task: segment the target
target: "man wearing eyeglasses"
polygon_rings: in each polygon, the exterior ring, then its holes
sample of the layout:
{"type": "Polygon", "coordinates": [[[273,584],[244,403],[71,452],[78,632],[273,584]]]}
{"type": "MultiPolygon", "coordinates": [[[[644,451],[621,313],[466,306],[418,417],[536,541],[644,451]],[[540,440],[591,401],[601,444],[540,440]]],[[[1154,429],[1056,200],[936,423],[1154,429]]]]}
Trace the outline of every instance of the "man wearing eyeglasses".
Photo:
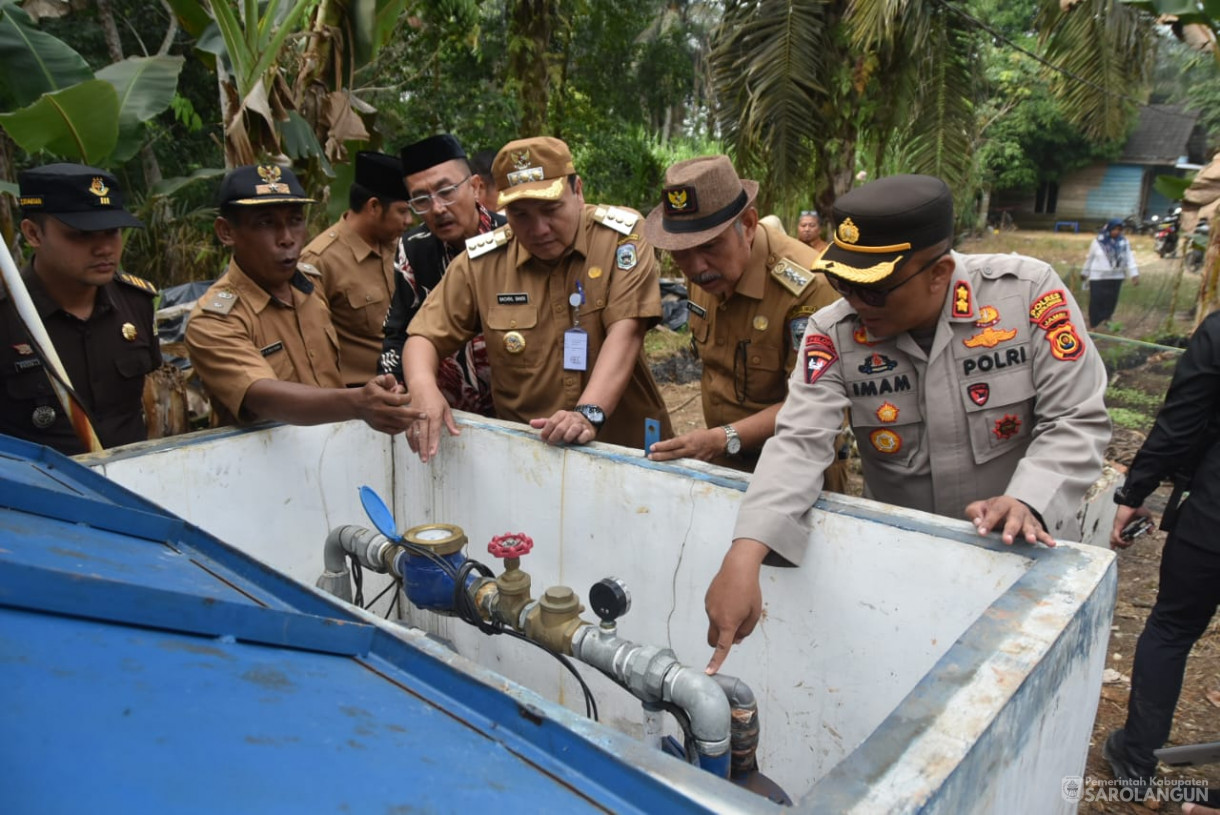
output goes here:
{"type": "Polygon", "coordinates": [[[356,155],[354,180],[349,191],[349,209],[336,223],[313,239],[301,253],[301,262],[317,270],[330,308],[331,318],[339,338],[344,382],[348,387],[361,387],[378,374],[377,365],[383,342],[382,328],[394,287],[394,260],[399,240],[411,221],[400,162],[397,157],[363,150],[356,155]]]}
{"type": "MultiPolygon", "coordinates": [[[[478,202],[483,180],[473,172],[462,145],[450,134],[437,134],[402,148],[401,159],[410,210],[423,220],[423,225],[403,236],[397,253],[394,295],[383,326],[384,341],[378,370],[403,381],[402,351],[408,334],[408,325],[431,291],[438,285],[451,261],[465,250],[467,240],[503,225],[505,217],[489,211],[478,202]]],[[[478,334],[438,363],[437,384],[451,408],[494,417],[488,356],[482,335],[478,334]]]]}
{"type": "Polygon", "coordinates": [[[466,253],[456,258],[410,325],[403,367],[413,403],[428,415],[407,438],[425,462],[438,452],[442,427],[455,436],[459,431],[436,381],[437,362],[478,332],[483,332],[490,361],[492,393],[498,418],[531,424],[547,444],[583,444],[596,440],[643,449],[646,419],[656,420],[662,439],[672,435],[668,413],[643,356],[643,334],[662,317],[655,251],[639,234],[639,214],[630,209],[584,204],[582,179],[576,174],[568,146],[558,139],[541,137],[512,141],[499,151],[492,166],[509,226],[468,240],[466,253]]]}
{"type": "Polygon", "coordinates": [[[952,194],[941,179],[907,174],[881,179],[852,191],[835,202],[833,242],[816,265],[845,299],[815,314],[809,322],[788,397],[739,511],[732,545],[708,591],[709,642],[715,649],[707,670],[716,672],[733,644],[750,634],[761,615],[760,565],[770,551],[799,565],[810,535],[802,517],[819,495],[822,471],[833,459],[838,415],[849,409],[863,464],[866,496],[889,503],[972,521],[980,535],[998,531],[1003,541],[1054,544],[1054,536],[1079,537],[1077,511],[1087,489],[1098,477],[1111,426],[1103,400],[1107,375],[1085,331],[1082,313],[1066,286],[1047,263],[1015,255],[965,255],[954,252],[952,194]]]}
{"type": "MultiPolygon", "coordinates": [[[[654,445],[649,454],[654,461],[692,458],[752,471],[764,442],[774,433],[775,417],[787,394],[789,376],[795,364],[806,324],[814,312],[839,298],[823,277],[810,271],[818,255],[802,243],[760,223],[754,202],[760,188],[756,181],[740,179],[728,156],[716,155],[680,162],[667,169],[661,203],[650,212],[642,232],[656,247],[667,250],[692,285],[689,304],[691,341],[702,363],[702,401],[706,427],[654,445]]],[[[837,463],[829,472],[827,488],[841,493],[845,486],[845,467],[837,463]]]]}

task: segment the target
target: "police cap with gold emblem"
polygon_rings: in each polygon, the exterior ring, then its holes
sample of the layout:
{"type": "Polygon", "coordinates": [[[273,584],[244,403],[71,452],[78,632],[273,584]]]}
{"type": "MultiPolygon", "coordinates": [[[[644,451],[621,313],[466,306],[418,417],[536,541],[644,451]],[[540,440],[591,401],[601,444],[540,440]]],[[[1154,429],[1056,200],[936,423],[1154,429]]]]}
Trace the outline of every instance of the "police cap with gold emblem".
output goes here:
{"type": "Polygon", "coordinates": [[[756,199],[759,189],[757,181],[740,179],[728,156],[715,155],[696,158],[676,163],[667,169],[662,194],[662,203],[650,212],[643,227],[644,235],[655,247],[671,251],[689,249],[710,241],[730,226],[756,199]]]}
{"type": "Polygon", "coordinates": [[[73,163],[55,163],[23,171],[19,175],[19,202],[25,214],[44,213],[52,215],[72,228],[87,232],[127,227],[143,228],[143,223],[125,210],[123,196],[117,180],[113,175],[101,169],[73,163]]]}
{"type": "Polygon", "coordinates": [[[851,191],[836,200],[832,215],[834,229],[831,243],[814,266],[815,270],[825,272],[852,283],[868,285],[884,281],[913,253],[953,237],[953,195],[947,184],[939,178],[922,175],[897,175],[876,180],[851,191]]]}
{"type": "Polygon", "coordinates": [[[404,175],[402,161],[397,157],[373,151],[361,151],[356,154],[353,186],[362,188],[372,196],[382,201],[405,201],[410,197],[404,183],[404,175]]]}
{"type": "Polygon", "coordinates": [[[313,203],[314,199],[307,196],[291,169],[273,164],[240,166],[230,171],[222,179],[217,198],[218,207],[251,206],[313,203]]]}
{"type": "Polygon", "coordinates": [[[535,137],[510,142],[501,149],[493,161],[493,174],[499,190],[498,204],[501,209],[514,201],[522,199],[559,200],[562,196],[567,177],[576,173],[568,146],[561,140],[550,137],[535,137]]]}

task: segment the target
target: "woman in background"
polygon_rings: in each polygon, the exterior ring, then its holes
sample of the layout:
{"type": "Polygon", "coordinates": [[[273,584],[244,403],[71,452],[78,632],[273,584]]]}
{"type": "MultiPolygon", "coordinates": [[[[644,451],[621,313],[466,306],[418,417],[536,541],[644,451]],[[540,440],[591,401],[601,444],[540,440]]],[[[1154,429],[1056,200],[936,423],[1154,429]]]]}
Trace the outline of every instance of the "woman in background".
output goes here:
{"type": "Polygon", "coordinates": [[[1082,270],[1085,286],[1089,291],[1088,315],[1090,329],[1094,329],[1111,318],[1115,310],[1124,278],[1130,276],[1133,285],[1139,285],[1139,275],[1130,243],[1123,233],[1122,220],[1112,218],[1091,244],[1082,270]]]}

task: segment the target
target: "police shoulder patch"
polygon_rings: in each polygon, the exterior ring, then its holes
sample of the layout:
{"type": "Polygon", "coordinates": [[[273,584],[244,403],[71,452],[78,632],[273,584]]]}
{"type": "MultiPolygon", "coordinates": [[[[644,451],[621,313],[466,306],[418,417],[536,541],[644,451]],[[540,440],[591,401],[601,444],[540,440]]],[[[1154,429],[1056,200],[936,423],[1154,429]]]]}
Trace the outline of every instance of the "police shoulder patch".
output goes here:
{"type": "Polygon", "coordinates": [[[819,333],[806,335],[803,353],[804,375],[807,384],[814,384],[839,358],[832,339],[827,335],[819,333]]]}
{"type": "Polygon", "coordinates": [[[506,245],[513,235],[511,229],[506,225],[489,232],[476,235],[466,240],[466,248],[468,255],[472,259],[485,255],[506,245]]]}
{"type": "Polygon", "coordinates": [[[118,282],[122,283],[151,295],[156,295],[158,291],[157,287],[151,282],[143,278],[123,272],[119,272],[115,277],[118,282]]]}
{"type": "Polygon", "coordinates": [[[200,310],[222,315],[229,315],[239,299],[237,293],[230,288],[209,291],[200,301],[200,310]]]}

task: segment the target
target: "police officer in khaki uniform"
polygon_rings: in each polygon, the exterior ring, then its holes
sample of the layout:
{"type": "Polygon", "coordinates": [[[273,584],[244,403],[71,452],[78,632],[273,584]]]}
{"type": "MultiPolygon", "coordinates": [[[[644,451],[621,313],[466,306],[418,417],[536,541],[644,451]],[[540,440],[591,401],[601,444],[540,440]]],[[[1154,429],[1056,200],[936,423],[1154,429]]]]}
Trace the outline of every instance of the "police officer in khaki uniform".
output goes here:
{"type": "Polygon", "coordinates": [[[639,213],[624,208],[586,205],[567,145],[554,138],[532,138],[509,143],[497,155],[493,168],[509,225],[467,240],[467,252],[454,260],[409,327],[404,356],[405,378],[415,403],[429,416],[408,439],[425,462],[437,452],[442,425],[453,435],[458,429],[436,383],[437,362],[479,331],[484,333],[491,366],[491,386],[497,417],[531,424],[549,444],[601,441],[643,448],[646,418],[658,421],[662,438],[672,435],[668,414],[643,356],[643,336],[662,316],[657,266],[652,247],[640,237],[639,213]]]}
{"type": "MultiPolygon", "coordinates": [[[[763,444],[774,432],[776,415],[787,394],[788,380],[810,315],[840,298],[823,277],[810,271],[817,256],[808,246],[760,223],[754,203],[759,187],[756,181],[740,179],[727,156],[717,155],[682,161],[667,169],[661,204],[647,216],[642,234],[654,245],[669,252],[692,285],[689,305],[691,338],[703,365],[702,396],[706,427],[654,445],[650,457],[657,461],[689,457],[752,471],[763,444]]],[[[827,472],[837,476],[827,488],[841,493],[844,488],[844,467],[838,463],[827,472]]]]}
{"type": "Polygon", "coordinates": [[[336,223],[313,239],[304,249],[300,260],[318,271],[339,340],[344,382],[349,387],[360,387],[376,375],[383,339],[382,328],[394,288],[394,262],[399,240],[411,222],[401,163],[397,157],[363,150],[356,155],[354,180],[349,191],[349,209],[336,223]]]}
{"type": "Polygon", "coordinates": [[[338,337],[316,274],[306,275],[297,264],[307,235],[304,205],[311,202],[290,170],[273,165],[252,165],[230,170],[220,186],[215,233],[234,253],[228,268],[192,309],[186,332],[188,352],[224,423],[275,420],[292,424],[311,425],[360,418],[377,430],[393,434],[405,430],[420,413],[406,406],[410,400],[390,375],[375,377],[358,389],[344,388],[338,337]]]}
{"type": "MultiPolygon", "coordinates": [[[[20,272],[32,302],[103,447],[107,448],[148,439],[141,401],[145,375],[161,366],[161,356],[154,329],[153,302],[157,290],[150,282],[118,271],[122,250],[121,228],[144,226],[126,210],[117,179],[106,171],[78,164],[57,163],[25,171],[19,174],[20,202],[24,214],[19,228],[35,254],[20,272]]],[[[51,367],[41,358],[14,305],[0,288],[0,432],[50,446],[70,456],[87,451],[58,401],[50,381],[51,367]]]]}
{"type": "Polygon", "coordinates": [[[710,644],[716,647],[708,670],[716,671],[733,643],[750,634],[761,613],[760,566],[768,551],[799,564],[810,532],[800,519],[818,496],[819,474],[833,459],[833,441],[841,411],[849,407],[862,458],[867,496],[890,503],[973,521],[980,535],[999,530],[1003,541],[1054,544],[1052,534],[1076,538],[1081,531],[1074,517],[1087,489],[1098,477],[1111,426],[1103,401],[1106,379],[1103,364],[1088,338],[1080,309],[1054,270],[1046,263],[1015,255],[963,255],[952,251],[953,214],[950,188],[937,178],[907,175],[877,180],[842,197],[835,205],[833,242],[817,265],[845,299],[819,312],[810,321],[788,397],[739,511],[731,547],[706,595],[710,644]]]}

